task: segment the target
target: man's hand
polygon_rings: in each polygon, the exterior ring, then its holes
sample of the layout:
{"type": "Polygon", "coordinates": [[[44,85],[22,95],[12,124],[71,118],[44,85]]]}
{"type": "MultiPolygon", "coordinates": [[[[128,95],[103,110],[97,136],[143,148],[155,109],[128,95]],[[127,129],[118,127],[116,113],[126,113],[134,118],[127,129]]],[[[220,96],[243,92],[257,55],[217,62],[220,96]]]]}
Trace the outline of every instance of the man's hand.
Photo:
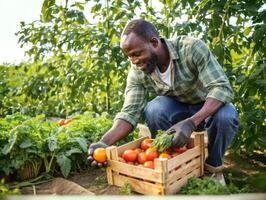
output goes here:
{"type": "Polygon", "coordinates": [[[98,148],[107,148],[108,146],[107,144],[101,141],[100,141],[96,143],[92,143],[89,147],[88,151],[88,155],[89,155],[87,159],[87,164],[92,167],[101,167],[106,165],[106,163],[100,163],[93,159],[93,155],[94,151],[98,148]]]}
{"type": "Polygon", "coordinates": [[[196,127],[193,121],[189,118],[186,119],[177,123],[171,127],[165,132],[169,134],[174,134],[174,136],[172,140],[172,146],[177,147],[181,147],[185,145],[190,137],[192,133],[196,128],[196,127]]]}

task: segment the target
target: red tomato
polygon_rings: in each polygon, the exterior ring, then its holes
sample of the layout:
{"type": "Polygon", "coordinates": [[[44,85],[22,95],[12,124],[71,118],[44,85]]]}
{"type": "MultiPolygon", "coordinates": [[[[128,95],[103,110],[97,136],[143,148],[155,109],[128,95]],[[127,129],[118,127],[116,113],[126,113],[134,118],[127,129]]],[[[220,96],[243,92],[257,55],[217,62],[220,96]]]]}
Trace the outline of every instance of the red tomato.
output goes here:
{"type": "Polygon", "coordinates": [[[187,149],[187,147],[185,146],[181,147],[172,147],[174,152],[178,153],[182,153],[186,151],[187,149]]]}
{"type": "Polygon", "coordinates": [[[69,119],[60,119],[58,122],[59,126],[63,126],[68,124],[73,120],[69,119]]]}
{"type": "Polygon", "coordinates": [[[60,126],[63,126],[64,124],[65,119],[60,119],[58,122],[59,127],[60,126]]]}
{"type": "Polygon", "coordinates": [[[151,147],[149,148],[145,151],[145,152],[147,156],[147,161],[152,161],[156,158],[158,157],[158,153],[156,149],[151,147]]]}
{"type": "Polygon", "coordinates": [[[138,153],[137,154],[141,153],[143,151],[139,148],[135,148],[134,151],[138,153]]]}
{"type": "Polygon", "coordinates": [[[65,119],[64,121],[64,125],[66,125],[70,123],[71,122],[73,121],[70,119],[65,119]]]}
{"type": "Polygon", "coordinates": [[[144,139],[141,143],[141,149],[145,150],[149,148],[151,146],[152,140],[153,139],[148,138],[146,139],[144,139]]]}
{"type": "Polygon", "coordinates": [[[164,158],[169,159],[173,157],[169,154],[167,153],[166,153],[161,153],[159,156],[159,158],[164,158]]]}
{"type": "Polygon", "coordinates": [[[126,150],[122,155],[122,157],[125,161],[130,162],[134,162],[136,160],[137,156],[138,155],[136,151],[132,150],[126,150]]]}
{"type": "Polygon", "coordinates": [[[147,161],[142,165],[146,168],[154,169],[154,162],[152,161],[147,161]]]}
{"type": "Polygon", "coordinates": [[[147,160],[147,156],[145,152],[142,152],[138,154],[138,158],[137,158],[139,163],[142,164],[146,162],[147,160]]]}

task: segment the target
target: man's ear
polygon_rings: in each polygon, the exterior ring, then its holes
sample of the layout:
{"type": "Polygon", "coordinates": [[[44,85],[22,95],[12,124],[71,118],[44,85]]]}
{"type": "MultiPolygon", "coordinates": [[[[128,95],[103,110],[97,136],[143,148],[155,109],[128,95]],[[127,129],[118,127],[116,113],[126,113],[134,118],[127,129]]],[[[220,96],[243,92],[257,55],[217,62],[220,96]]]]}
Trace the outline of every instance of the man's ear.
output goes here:
{"type": "Polygon", "coordinates": [[[159,42],[158,39],[159,38],[153,37],[150,39],[150,43],[151,43],[153,47],[158,47],[159,42]]]}

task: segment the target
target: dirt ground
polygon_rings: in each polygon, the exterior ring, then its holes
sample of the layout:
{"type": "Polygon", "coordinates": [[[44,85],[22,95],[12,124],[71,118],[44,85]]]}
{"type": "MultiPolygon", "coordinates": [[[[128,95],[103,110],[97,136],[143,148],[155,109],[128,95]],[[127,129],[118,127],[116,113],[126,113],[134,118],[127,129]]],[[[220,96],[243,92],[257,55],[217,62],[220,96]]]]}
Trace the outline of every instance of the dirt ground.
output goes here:
{"type": "MultiPolygon", "coordinates": [[[[77,174],[73,174],[67,179],[61,178],[61,177],[53,179],[51,182],[45,183],[32,187],[26,187],[22,189],[22,194],[62,194],[66,195],[75,194],[98,195],[119,195],[124,194],[119,187],[113,186],[108,185],[107,180],[106,173],[105,169],[88,169],[88,171],[83,173],[77,174]]],[[[225,167],[224,173],[227,183],[233,182],[236,186],[241,187],[246,185],[251,188],[252,192],[266,192],[266,189],[263,185],[262,188],[256,186],[256,180],[252,177],[256,177],[258,173],[262,172],[266,173],[266,163],[265,156],[258,153],[254,155],[254,159],[243,156],[238,156],[234,154],[229,152],[225,157],[224,163],[225,167]]]]}

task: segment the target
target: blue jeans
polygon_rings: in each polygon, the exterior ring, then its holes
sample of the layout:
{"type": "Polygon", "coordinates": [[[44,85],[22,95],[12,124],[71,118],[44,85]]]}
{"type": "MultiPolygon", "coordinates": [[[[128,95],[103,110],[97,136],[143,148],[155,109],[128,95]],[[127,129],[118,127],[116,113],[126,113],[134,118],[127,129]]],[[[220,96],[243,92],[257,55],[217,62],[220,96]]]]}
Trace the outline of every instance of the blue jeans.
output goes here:
{"type": "MultiPolygon", "coordinates": [[[[206,129],[208,134],[208,158],[206,159],[206,163],[214,167],[220,167],[223,163],[223,159],[225,152],[227,148],[231,143],[237,131],[239,123],[238,119],[238,115],[235,107],[231,104],[225,104],[213,115],[209,117],[204,121],[197,127],[197,131],[206,129]]],[[[173,97],[165,96],[159,96],[154,99],[148,103],[144,110],[145,120],[151,132],[152,138],[156,137],[156,130],[166,130],[178,122],[192,116],[202,108],[204,102],[196,104],[187,104],[176,101],[173,97]]]]}

